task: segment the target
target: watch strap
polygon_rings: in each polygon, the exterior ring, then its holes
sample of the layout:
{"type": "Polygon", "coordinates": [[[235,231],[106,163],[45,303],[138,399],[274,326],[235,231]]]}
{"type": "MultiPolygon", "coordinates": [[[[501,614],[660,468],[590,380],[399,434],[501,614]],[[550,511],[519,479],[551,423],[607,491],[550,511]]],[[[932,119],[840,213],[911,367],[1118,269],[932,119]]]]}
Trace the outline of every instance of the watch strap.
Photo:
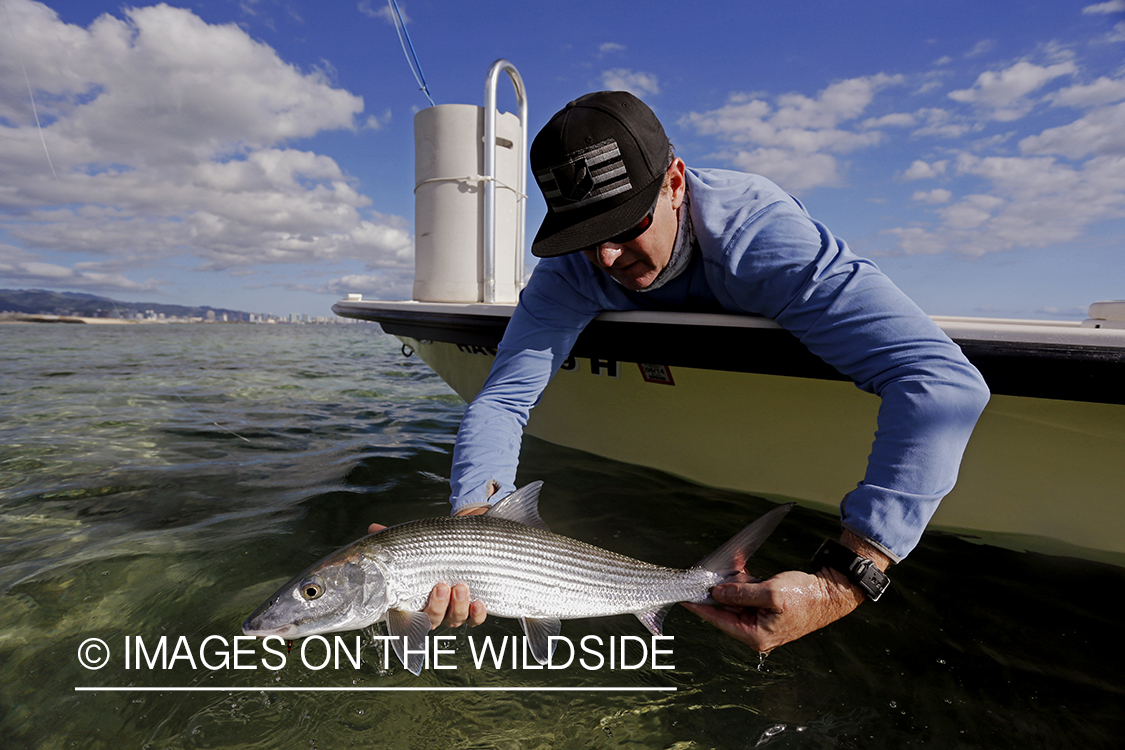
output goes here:
{"type": "Polygon", "coordinates": [[[890,578],[873,563],[870,559],[863,557],[836,541],[829,539],[823,543],[813,558],[814,568],[818,570],[827,567],[842,573],[851,581],[862,589],[870,600],[877,601],[890,586],[890,578]]]}

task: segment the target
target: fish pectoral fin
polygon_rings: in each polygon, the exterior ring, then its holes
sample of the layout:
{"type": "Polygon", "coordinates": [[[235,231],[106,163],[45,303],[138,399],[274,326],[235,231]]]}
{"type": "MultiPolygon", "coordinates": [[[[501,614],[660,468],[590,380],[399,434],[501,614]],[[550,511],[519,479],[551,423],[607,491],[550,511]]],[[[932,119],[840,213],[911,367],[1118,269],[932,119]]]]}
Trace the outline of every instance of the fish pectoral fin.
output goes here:
{"type": "Polygon", "coordinates": [[[389,634],[392,638],[392,645],[403,666],[415,675],[419,675],[425,663],[426,651],[426,637],[431,628],[430,617],[423,612],[410,612],[398,609],[389,609],[385,615],[389,634]]]}
{"type": "Polygon", "coordinates": [[[557,637],[561,631],[561,620],[551,618],[536,618],[524,617],[519,620],[527,638],[533,657],[541,664],[547,663],[557,643],[550,641],[550,637],[557,637]]]}
{"type": "Polygon", "coordinates": [[[513,492],[506,496],[491,507],[485,514],[495,517],[507,519],[515,522],[549,531],[547,526],[540,516],[538,510],[538,498],[543,482],[536,481],[513,492]]]}
{"type": "Polygon", "coordinates": [[[643,612],[635,613],[635,615],[646,628],[654,635],[659,636],[663,635],[662,629],[664,618],[675,604],[669,604],[656,609],[643,612]]]}

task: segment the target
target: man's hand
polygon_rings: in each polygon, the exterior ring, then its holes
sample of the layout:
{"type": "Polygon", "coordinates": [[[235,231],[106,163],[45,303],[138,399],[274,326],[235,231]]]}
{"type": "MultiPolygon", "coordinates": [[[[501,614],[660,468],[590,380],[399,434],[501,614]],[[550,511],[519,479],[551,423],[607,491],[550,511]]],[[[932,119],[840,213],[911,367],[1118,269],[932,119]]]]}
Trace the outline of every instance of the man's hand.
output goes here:
{"type": "MultiPolygon", "coordinates": [[[[426,606],[421,610],[428,615],[431,621],[431,630],[440,626],[443,622],[451,627],[459,627],[467,621],[473,628],[486,620],[487,612],[483,602],[471,600],[468,585],[460,582],[452,587],[445,583],[438,583],[433,588],[426,606]]],[[[456,515],[476,515],[487,511],[487,506],[469,509],[456,515]]],[[[387,527],[376,523],[370,525],[368,533],[373,534],[387,527]]]]}
{"type": "Polygon", "coordinates": [[[862,602],[863,594],[854,592],[850,583],[840,574],[828,570],[815,575],[797,571],[787,571],[759,583],[733,583],[717,585],[711,592],[713,597],[722,607],[685,603],[684,606],[729,635],[749,645],[759,652],[767,652],[825,626],[853,611],[862,602]]]}
{"type": "MultiPolygon", "coordinates": [[[[684,606],[729,635],[764,653],[828,625],[853,611],[865,598],[864,593],[841,573],[830,569],[824,569],[814,574],[795,571],[784,572],[759,583],[733,583],[717,585],[711,592],[720,607],[685,603],[684,606]]],[[[845,531],[840,542],[859,554],[872,560],[882,571],[889,567],[890,559],[861,538],[845,531]]]]}
{"type": "Polygon", "coordinates": [[[459,627],[467,621],[473,628],[485,621],[487,613],[484,604],[478,600],[471,600],[468,584],[459,583],[451,587],[444,583],[438,583],[432,590],[427,604],[422,610],[430,617],[432,630],[444,623],[451,627],[459,627]]]}

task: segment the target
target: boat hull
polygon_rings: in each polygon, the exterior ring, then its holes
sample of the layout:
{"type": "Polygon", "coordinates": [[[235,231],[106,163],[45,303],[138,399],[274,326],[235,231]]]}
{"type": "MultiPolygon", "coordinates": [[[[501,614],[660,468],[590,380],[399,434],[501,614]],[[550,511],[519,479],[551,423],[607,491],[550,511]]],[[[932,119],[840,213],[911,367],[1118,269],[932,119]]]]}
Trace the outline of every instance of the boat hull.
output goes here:
{"type": "MultiPolygon", "coordinates": [[[[656,468],[701,484],[785,499],[831,511],[863,475],[875,430],[879,399],[844,382],[677,367],[665,369],[672,382],[648,380],[639,364],[578,359],[554,378],[530,417],[526,432],[546,441],[629,463],[656,468]]],[[[1125,406],[996,395],[984,411],[967,449],[956,488],[940,505],[931,527],[976,535],[997,544],[1092,557],[1125,558],[1125,468],[1125,406]]],[[[485,380],[493,357],[479,348],[400,337],[466,401],[471,401],[485,380]]]]}
{"type": "MultiPolygon", "coordinates": [[[[846,381],[768,321],[740,321],[737,330],[721,330],[729,321],[703,317],[685,328],[645,316],[608,316],[574,349],[574,355],[552,380],[530,417],[526,432],[547,441],[621,461],[656,468],[701,484],[788,500],[835,513],[843,496],[862,478],[875,431],[879,399],[846,381]],[[707,341],[732,341],[740,356],[726,361],[707,341]],[[645,324],[660,329],[642,333],[645,324]]],[[[988,378],[994,393],[968,445],[956,488],[942,503],[930,527],[956,532],[988,543],[1125,564],[1125,412],[1118,386],[1125,381],[1125,347],[1118,348],[1118,336],[1090,338],[1095,333],[1076,328],[1037,331],[1035,326],[1012,326],[1001,336],[1001,327],[963,320],[942,322],[988,378]]],[[[383,328],[397,336],[468,402],[486,379],[507,318],[502,309],[454,315],[444,322],[425,315],[383,312],[383,328]]]]}

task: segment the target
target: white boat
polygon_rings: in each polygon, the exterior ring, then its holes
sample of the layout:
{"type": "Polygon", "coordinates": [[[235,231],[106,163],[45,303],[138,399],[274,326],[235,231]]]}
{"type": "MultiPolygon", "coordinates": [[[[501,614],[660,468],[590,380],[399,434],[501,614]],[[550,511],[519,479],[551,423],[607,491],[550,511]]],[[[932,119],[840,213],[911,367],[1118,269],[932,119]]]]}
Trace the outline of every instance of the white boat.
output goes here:
{"type": "MultiPolygon", "coordinates": [[[[550,442],[669,472],[697,483],[783,499],[834,512],[843,496],[863,475],[875,428],[879,398],[861,391],[769,319],[734,315],[639,311],[601,314],[580,336],[564,369],[553,379],[531,416],[526,432],[550,442]]],[[[1008,547],[1125,563],[1125,302],[1097,303],[1084,323],[942,317],[934,318],[982,372],[993,394],[966,450],[957,487],[942,503],[931,526],[1008,547]]],[[[507,212],[521,225],[506,230],[517,244],[508,253],[492,251],[497,224],[488,227],[498,179],[486,154],[483,177],[435,178],[420,170],[418,180],[463,203],[471,195],[470,218],[484,214],[483,229],[455,227],[469,247],[432,246],[419,237],[415,301],[368,301],[355,294],[333,306],[340,316],[379,322],[385,331],[398,337],[468,402],[482,386],[511,313],[522,274],[522,207],[507,212]],[[441,299],[450,283],[468,275],[471,291],[460,299],[441,299]],[[459,190],[457,180],[478,181],[486,190],[459,190]],[[455,269],[450,279],[435,279],[442,269],[455,269]]],[[[526,142],[526,104],[517,72],[503,60],[490,70],[483,137],[467,142],[495,142],[495,126],[489,130],[498,71],[511,74],[521,104],[520,133],[508,139],[526,142]]],[[[455,212],[419,192],[419,222],[455,212]]],[[[511,149],[522,161],[527,145],[511,149]]],[[[512,181],[522,193],[522,175],[512,181]]]]}

